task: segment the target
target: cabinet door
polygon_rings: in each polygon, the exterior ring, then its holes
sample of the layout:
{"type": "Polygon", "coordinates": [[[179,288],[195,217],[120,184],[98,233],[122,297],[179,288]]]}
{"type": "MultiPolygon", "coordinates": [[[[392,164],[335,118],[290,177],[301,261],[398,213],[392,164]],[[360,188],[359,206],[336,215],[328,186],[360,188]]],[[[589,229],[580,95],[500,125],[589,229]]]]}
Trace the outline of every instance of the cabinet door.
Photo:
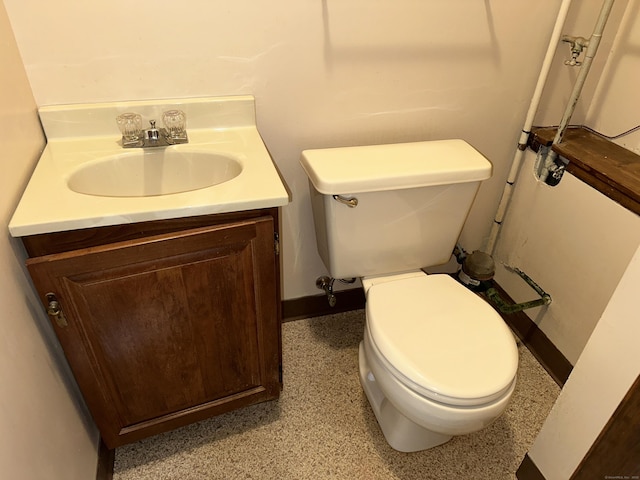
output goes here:
{"type": "Polygon", "coordinates": [[[65,317],[64,321],[51,320],[82,392],[106,443],[110,448],[245,405],[274,398],[279,395],[280,329],[277,308],[273,220],[270,216],[254,220],[197,229],[30,259],[27,266],[46,306],[48,293],[54,293],[65,317]]]}

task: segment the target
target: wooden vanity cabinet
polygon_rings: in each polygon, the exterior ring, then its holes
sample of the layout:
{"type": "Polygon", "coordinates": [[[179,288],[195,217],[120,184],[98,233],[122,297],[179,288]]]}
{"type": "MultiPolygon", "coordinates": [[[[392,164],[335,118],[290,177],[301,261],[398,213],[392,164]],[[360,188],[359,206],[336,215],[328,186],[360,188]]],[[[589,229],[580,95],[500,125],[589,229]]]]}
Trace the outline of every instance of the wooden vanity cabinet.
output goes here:
{"type": "Polygon", "coordinates": [[[30,256],[27,266],[82,393],[107,446],[112,448],[247,405],[278,398],[281,387],[281,355],[279,265],[277,254],[278,209],[265,210],[107,227],[24,237],[23,241],[30,256]]]}

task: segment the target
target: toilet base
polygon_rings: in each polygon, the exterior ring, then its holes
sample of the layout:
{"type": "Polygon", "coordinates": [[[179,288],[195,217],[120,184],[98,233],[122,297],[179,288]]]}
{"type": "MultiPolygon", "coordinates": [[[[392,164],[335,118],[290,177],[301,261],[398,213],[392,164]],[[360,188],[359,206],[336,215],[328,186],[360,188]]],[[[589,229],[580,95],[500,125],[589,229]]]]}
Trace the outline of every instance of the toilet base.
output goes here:
{"type": "Polygon", "coordinates": [[[433,432],[417,424],[402,414],[384,395],[378,386],[374,376],[370,369],[365,355],[363,341],[359,347],[359,375],[361,384],[386,440],[391,447],[401,452],[415,452],[432,448],[445,443],[453,436],[433,432]]]}

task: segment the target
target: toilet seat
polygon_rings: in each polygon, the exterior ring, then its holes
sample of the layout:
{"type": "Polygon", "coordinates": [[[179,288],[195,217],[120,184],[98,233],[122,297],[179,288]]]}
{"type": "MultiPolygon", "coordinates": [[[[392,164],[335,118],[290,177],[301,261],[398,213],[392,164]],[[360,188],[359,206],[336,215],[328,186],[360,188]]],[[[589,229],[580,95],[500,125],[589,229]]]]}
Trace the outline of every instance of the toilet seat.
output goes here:
{"type": "Polygon", "coordinates": [[[482,299],[447,275],[418,275],[372,285],[367,294],[367,333],[382,362],[392,375],[417,394],[444,404],[466,406],[486,404],[500,398],[511,389],[517,371],[518,355],[513,335],[498,313],[482,299]]]}

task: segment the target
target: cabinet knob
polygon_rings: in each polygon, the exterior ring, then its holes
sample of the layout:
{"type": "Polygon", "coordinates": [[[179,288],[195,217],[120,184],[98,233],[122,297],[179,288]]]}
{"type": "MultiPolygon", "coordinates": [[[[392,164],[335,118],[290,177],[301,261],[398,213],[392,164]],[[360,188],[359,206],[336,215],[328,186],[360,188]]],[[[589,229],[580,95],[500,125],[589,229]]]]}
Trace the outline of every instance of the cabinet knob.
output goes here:
{"type": "Polygon", "coordinates": [[[47,306],[47,314],[54,319],[59,327],[63,328],[69,326],[61,306],[56,297],[54,293],[47,293],[46,298],[48,303],[47,306]]]}

